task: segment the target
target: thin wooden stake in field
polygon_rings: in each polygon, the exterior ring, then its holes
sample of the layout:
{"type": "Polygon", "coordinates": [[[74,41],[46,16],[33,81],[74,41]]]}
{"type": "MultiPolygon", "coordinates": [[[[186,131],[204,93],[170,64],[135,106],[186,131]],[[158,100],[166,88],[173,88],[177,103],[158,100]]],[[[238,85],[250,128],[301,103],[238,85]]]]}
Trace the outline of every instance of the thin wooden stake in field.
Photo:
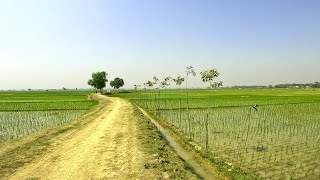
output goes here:
{"type": "Polygon", "coordinates": [[[209,115],[207,112],[205,125],[206,127],[206,142],[205,147],[208,152],[209,145],[209,141],[208,130],[208,123],[209,115]]]}
{"type": "Polygon", "coordinates": [[[182,101],[181,103],[182,100],[180,96],[179,107],[179,124],[181,128],[181,124],[182,114],[181,107],[182,101]]]}

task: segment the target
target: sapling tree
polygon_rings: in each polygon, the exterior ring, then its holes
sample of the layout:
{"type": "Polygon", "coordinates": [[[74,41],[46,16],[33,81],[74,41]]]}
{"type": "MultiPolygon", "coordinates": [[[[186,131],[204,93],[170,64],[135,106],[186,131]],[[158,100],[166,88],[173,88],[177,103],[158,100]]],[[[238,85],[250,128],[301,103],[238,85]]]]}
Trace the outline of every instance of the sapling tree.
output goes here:
{"type": "Polygon", "coordinates": [[[193,66],[187,66],[186,71],[186,91],[187,107],[187,116],[189,127],[189,137],[191,140],[191,124],[189,112],[189,99],[188,95],[189,97],[188,92],[188,77],[189,75],[196,76],[196,72],[194,70],[193,66]]]}
{"type": "Polygon", "coordinates": [[[194,70],[193,66],[187,66],[186,71],[186,89],[188,89],[188,77],[189,75],[196,76],[196,72],[194,70]]]}
{"type": "MultiPolygon", "coordinates": [[[[149,80],[148,81],[144,83],[144,86],[148,88],[152,89],[153,85],[154,87],[154,82],[149,80]]],[[[148,102],[146,100],[145,98],[145,102],[148,102]]],[[[148,96],[147,92],[146,95],[147,96],[148,96]]],[[[152,96],[152,91],[151,94],[152,96]]]]}
{"type": "MultiPolygon", "coordinates": [[[[223,84],[222,83],[221,81],[219,82],[214,82],[213,84],[214,79],[218,77],[220,75],[219,71],[215,68],[214,68],[207,70],[203,71],[200,73],[202,81],[205,82],[209,82],[209,88],[214,88],[212,87],[216,88],[223,84]]],[[[210,97],[211,97],[210,95],[208,96],[209,100],[209,106],[211,106],[211,102],[210,97]]]]}
{"type": "Polygon", "coordinates": [[[146,87],[151,88],[153,87],[154,83],[153,82],[149,80],[150,81],[148,81],[145,83],[144,84],[146,87]]]}
{"type": "Polygon", "coordinates": [[[153,78],[153,83],[154,85],[158,84],[160,88],[160,82],[159,84],[160,80],[155,76],[153,78]]]}
{"type": "Polygon", "coordinates": [[[169,76],[165,78],[163,82],[162,80],[160,83],[160,87],[162,88],[165,88],[170,85],[170,80],[171,82],[172,77],[169,76]]]}
{"type": "Polygon", "coordinates": [[[136,90],[137,90],[142,86],[140,85],[136,85],[135,83],[134,88],[136,90]]]}
{"type": "MultiPolygon", "coordinates": [[[[167,88],[168,86],[170,90],[171,81],[174,79],[170,76],[168,76],[165,78],[166,84],[167,82],[167,88]]],[[[170,100],[169,98],[170,103],[170,107],[172,104],[171,103],[171,91],[169,91],[169,94],[170,98],[169,96],[170,100]]],[[[173,107],[171,107],[171,108],[172,108],[173,107]]]]}
{"type": "MultiPolygon", "coordinates": [[[[179,75],[176,77],[178,78],[174,78],[173,81],[176,83],[177,87],[178,85],[180,90],[180,87],[185,80],[185,78],[184,78],[179,75]]],[[[181,106],[182,102],[181,98],[180,96],[179,103],[179,123],[181,123],[182,114],[181,116],[182,113],[181,108],[182,104],[181,106]]]]}
{"type": "Polygon", "coordinates": [[[176,78],[171,79],[175,82],[177,86],[181,86],[182,84],[185,80],[185,78],[182,78],[180,75],[176,78]]]}
{"type": "Polygon", "coordinates": [[[196,72],[194,70],[193,66],[187,66],[186,71],[186,90],[187,104],[187,111],[189,108],[189,104],[188,89],[188,77],[189,75],[196,76],[196,72]]]}
{"type": "Polygon", "coordinates": [[[221,81],[217,82],[213,82],[211,85],[211,88],[215,88],[215,89],[222,86],[223,84],[223,82],[221,81]]]}
{"type": "MultiPolygon", "coordinates": [[[[138,91],[141,86],[141,85],[134,84],[134,87],[135,91],[138,91]]],[[[136,94],[140,97],[138,97],[140,100],[141,102],[141,92],[140,92],[136,94]]]]}
{"type": "MultiPolygon", "coordinates": [[[[157,85],[158,84],[158,97],[160,100],[160,80],[155,76],[153,76],[153,85],[157,85]]],[[[155,93],[155,100],[156,98],[156,91],[155,93]]],[[[155,87],[154,89],[156,90],[157,88],[155,87]]]]}
{"type": "Polygon", "coordinates": [[[168,85],[166,81],[161,81],[160,84],[160,88],[164,88],[168,85]]]}
{"type": "MultiPolygon", "coordinates": [[[[165,88],[169,85],[167,83],[164,79],[164,81],[161,81],[159,82],[160,88],[164,89],[165,88]]],[[[160,110],[161,103],[160,96],[160,90],[159,88],[159,92],[158,105],[158,110],[160,110]]],[[[165,97],[164,100],[165,102],[165,97]]]]}
{"type": "Polygon", "coordinates": [[[164,80],[166,81],[168,87],[170,84],[170,80],[171,82],[172,78],[171,76],[167,76],[164,80]]]}
{"type": "MultiPolygon", "coordinates": [[[[212,69],[206,70],[201,72],[200,75],[201,73],[201,78],[203,81],[204,82],[209,82],[210,84],[209,88],[210,86],[210,88],[215,87],[216,87],[221,84],[219,82],[217,82],[214,84],[212,84],[213,80],[220,75],[220,74],[217,69],[213,68],[212,69]]],[[[222,86],[222,81],[221,83],[222,86]]]]}
{"type": "MultiPolygon", "coordinates": [[[[162,81],[160,83],[160,87],[164,89],[166,89],[166,87],[170,86],[170,82],[172,79],[173,78],[169,76],[167,77],[162,81]]],[[[165,95],[165,107],[166,105],[166,93],[165,95]]],[[[160,98],[159,100],[159,105],[160,103],[160,98]]]]}
{"type": "Polygon", "coordinates": [[[154,85],[158,85],[158,108],[157,108],[159,112],[160,108],[160,88],[162,83],[160,81],[155,75],[153,78],[154,82],[153,80],[154,85]]]}

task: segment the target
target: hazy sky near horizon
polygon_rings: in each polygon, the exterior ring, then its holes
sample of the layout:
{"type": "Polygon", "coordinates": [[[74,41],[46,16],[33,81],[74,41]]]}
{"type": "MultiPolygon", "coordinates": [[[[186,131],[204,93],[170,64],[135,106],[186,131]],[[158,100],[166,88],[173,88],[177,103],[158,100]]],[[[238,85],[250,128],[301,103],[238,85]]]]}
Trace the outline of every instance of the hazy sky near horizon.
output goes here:
{"type": "MultiPolygon", "coordinates": [[[[320,80],[320,0],[260,0],[157,0],[27,0],[0,0],[0,89],[55,88],[88,88],[87,82],[93,71],[107,71],[111,80],[118,76],[124,78],[127,87],[133,87],[133,84],[141,84],[150,79],[155,75],[159,77],[184,75],[186,66],[193,65],[198,73],[203,70],[215,67],[222,73],[219,79],[227,85],[275,84],[289,82],[312,82],[320,80]]],[[[195,86],[203,85],[199,76],[191,79],[191,83],[195,86]]]]}

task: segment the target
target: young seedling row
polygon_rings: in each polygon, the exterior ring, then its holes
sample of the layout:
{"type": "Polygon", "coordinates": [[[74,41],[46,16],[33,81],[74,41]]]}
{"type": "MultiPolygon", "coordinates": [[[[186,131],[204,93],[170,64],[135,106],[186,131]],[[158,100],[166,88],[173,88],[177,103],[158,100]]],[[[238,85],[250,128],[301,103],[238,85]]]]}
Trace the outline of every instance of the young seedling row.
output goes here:
{"type": "Polygon", "coordinates": [[[68,94],[65,92],[11,92],[2,92],[0,95],[0,142],[16,139],[26,135],[28,135],[43,129],[51,128],[59,126],[69,122],[74,119],[81,116],[98,103],[95,101],[88,101],[86,96],[87,92],[82,92],[82,95],[78,92],[72,92],[68,94]]]}
{"type": "Polygon", "coordinates": [[[281,97],[273,96],[266,97],[252,96],[224,96],[222,99],[214,97],[208,97],[200,93],[196,94],[201,90],[189,91],[188,97],[183,97],[181,90],[164,90],[160,92],[156,90],[144,90],[136,93],[135,97],[131,97],[132,100],[160,117],[173,125],[181,131],[195,143],[195,148],[206,150],[213,154],[215,158],[220,159],[230,166],[229,171],[237,171],[240,169],[245,172],[252,174],[260,178],[273,179],[317,179],[320,175],[320,139],[320,109],[318,97],[298,96],[281,97]],[[256,105],[257,102],[262,105],[256,105]]]}

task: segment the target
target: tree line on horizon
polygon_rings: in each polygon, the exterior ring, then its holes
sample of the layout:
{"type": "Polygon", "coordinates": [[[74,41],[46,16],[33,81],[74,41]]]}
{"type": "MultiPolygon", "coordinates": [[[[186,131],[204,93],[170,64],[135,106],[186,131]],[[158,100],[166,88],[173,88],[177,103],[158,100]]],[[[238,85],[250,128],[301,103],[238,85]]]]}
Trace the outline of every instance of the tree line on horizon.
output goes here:
{"type": "Polygon", "coordinates": [[[269,85],[268,86],[264,85],[238,85],[227,87],[230,88],[287,88],[291,89],[300,88],[320,88],[320,83],[317,81],[313,83],[287,83],[283,84],[269,85]]]}

